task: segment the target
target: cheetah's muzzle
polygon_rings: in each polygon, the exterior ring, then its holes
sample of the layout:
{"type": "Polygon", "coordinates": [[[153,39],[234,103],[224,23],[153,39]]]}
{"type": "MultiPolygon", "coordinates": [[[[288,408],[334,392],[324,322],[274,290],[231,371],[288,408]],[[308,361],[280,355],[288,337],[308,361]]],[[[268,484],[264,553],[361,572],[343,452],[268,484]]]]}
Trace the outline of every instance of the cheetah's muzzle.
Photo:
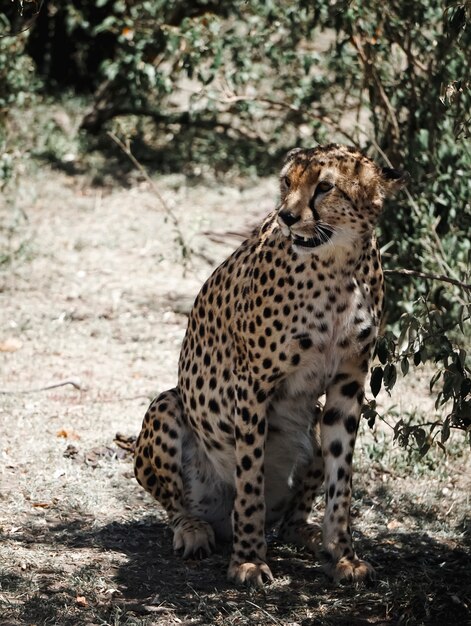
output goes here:
{"type": "Polygon", "coordinates": [[[332,229],[325,226],[317,228],[317,234],[313,237],[304,237],[296,235],[292,235],[292,240],[294,244],[298,246],[310,248],[314,248],[329,242],[334,232],[332,229]]]}

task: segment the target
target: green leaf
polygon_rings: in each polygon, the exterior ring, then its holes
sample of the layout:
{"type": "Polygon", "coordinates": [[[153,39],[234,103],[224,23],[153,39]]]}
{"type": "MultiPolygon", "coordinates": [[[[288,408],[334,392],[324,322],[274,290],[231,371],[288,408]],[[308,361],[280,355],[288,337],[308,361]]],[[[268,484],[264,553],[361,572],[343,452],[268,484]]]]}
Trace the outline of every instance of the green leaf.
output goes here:
{"type": "Polygon", "coordinates": [[[443,424],[441,432],[441,443],[443,444],[449,439],[450,433],[450,422],[449,418],[446,418],[443,424]]]}
{"type": "Polygon", "coordinates": [[[385,387],[388,392],[394,387],[397,378],[397,374],[396,365],[390,363],[385,366],[383,376],[383,380],[385,387]]]}
{"type": "Polygon", "coordinates": [[[461,385],[459,394],[462,399],[466,399],[467,397],[471,392],[471,379],[467,378],[463,378],[461,385]]]}
{"type": "Polygon", "coordinates": [[[443,322],[443,318],[441,312],[437,310],[435,310],[430,313],[430,317],[436,325],[438,328],[443,329],[444,325],[443,322]]]}
{"type": "Polygon", "coordinates": [[[424,429],[420,427],[416,427],[415,429],[414,427],[413,435],[419,448],[423,447],[426,441],[426,433],[424,429]]]}
{"type": "Polygon", "coordinates": [[[376,353],[380,361],[383,365],[387,363],[389,354],[388,347],[388,343],[386,337],[379,337],[377,342],[376,349],[376,353]]]}
{"type": "Polygon", "coordinates": [[[462,349],[460,349],[459,352],[459,357],[458,355],[460,365],[463,372],[464,372],[466,366],[466,362],[467,354],[466,350],[462,349]]]}
{"type": "Polygon", "coordinates": [[[465,305],[461,305],[458,311],[458,321],[459,327],[462,333],[465,334],[464,324],[465,312],[465,305]]]}
{"type": "Polygon", "coordinates": [[[404,377],[405,376],[406,376],[409,370],[409,361],[407,357],[404,357],[401,361],[401,371],[404,377]]]}
{"type": "Polygon", "coordinates": [[[400,322],[400,328],[401,328],[399,337],[397,341],[398,348],[401,352],[404,348],[405,338],[409,331],[411,318],[407,313],[401,317],[400,322]]]}
{"type": "Polygon", "coordinates": [[[371,390],[375,398],[377,396],[381,388],[383,379],[383,368],[380,366],[378,366],[373,369],[371,376],[370,384],[371,390]]]}
{"type": "Polygon", "coordinates": [[[441,376],[442,375],[442,371],[440,370],[436,372],[431,379],[429,384],[430,390],[430,392],[432,392],[434,386],[441,376]]]}
{"type": "Polygon", "coordinates": [[[420,457],[423,457],[427,453],[431,446],[430,442],[426,441],[420,448],[419,453],[420,457]]]}

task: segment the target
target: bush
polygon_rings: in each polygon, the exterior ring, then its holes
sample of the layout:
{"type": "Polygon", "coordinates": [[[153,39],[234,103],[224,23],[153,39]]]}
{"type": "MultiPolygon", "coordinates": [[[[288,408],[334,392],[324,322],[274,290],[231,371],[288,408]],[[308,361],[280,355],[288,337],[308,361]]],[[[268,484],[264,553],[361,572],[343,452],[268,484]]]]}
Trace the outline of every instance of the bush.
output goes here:
{"type": "Polygon", "coordinates": [[[15,166],[15,162],[19,155],[15,143],[15,139],[9,124],[9,112],[14,107],[22,107],[31,102],[33,91],[38,82],[35,73],[34,64],[29,56],[25,54],[25,49],[28,39],[28,32],[22,32],[27,16],[21,16],[21,6],[10,5],[8,12],[0,12],[0,191],[4,188],[12,176],[15,166]]]}
{"type": "MultiPolygon", "coordinates": [[[[412,4],[401,0],[383,5],[373,0],[360,4],[352,2],[347,10],[336,15],[337,55],[332,55],[331,66],[344,90],[360,105],[364,93],[373,129],[364,142],[395,165],[403,166],[410,172],[412,183],[408,193],[396,199],[394,212],[386,211],[381,222],[381,236],[386,248],[385,263],[390,272],[388,310],[390,330],[377,344],[377,355],[381,363],[373,369],[371,387],[375,397],[383,383],[388,391],[394,387],[399,367],[403,375],[410,375],[414,368],[425,363],[432,363],[430,386],[436,397],[436,408],[445,412],[444,419],[430,418],[427,427],[398,421],[395,436],[406,446],[413,439],[424,454],[435,440],[441,445],[448,439],[452,427],[465,430],[471,442],[471,373],[467,360],[469,345],[470,294],[471,218],[469,170],[471,159],[466,140],[471,131],[469,57],[471,38],[469,16],[470,4],[454,4],[447,8],[441,2],[423,1],[412,4]],[[397,270],[397,266],[420,271],[423,275],[413,279],[397,270]]],[[[372,422],[377,408],[372,401],[364,411],[372,422]]]]}

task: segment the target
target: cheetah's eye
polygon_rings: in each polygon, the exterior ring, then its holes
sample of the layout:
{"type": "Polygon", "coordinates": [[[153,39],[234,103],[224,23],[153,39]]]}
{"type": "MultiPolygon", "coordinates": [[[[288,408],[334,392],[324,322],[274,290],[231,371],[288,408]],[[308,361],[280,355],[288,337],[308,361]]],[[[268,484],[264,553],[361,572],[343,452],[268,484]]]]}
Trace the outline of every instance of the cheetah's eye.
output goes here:
{"type": "Polygon", "coordinates": [[[319,182],[316,188],[316,192],[321,193],[325,193],[329,191],[333,188],[333,184],[332,184],[327,181],[322,181],[320,182],[319,182]]]}
{"type": "Polygon", "coordinates": [[[286,187],[289,188],[291,186],[291,182],[288,176],[285,176],[283,179],[283,181],[286,187]]]}

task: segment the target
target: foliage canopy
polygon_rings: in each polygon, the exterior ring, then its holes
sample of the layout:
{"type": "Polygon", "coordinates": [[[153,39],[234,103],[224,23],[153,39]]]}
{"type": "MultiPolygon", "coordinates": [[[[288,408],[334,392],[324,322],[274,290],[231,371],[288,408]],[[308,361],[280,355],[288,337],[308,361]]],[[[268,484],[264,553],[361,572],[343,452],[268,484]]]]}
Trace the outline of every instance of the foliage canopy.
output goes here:
{"type": "MultiPolygon", "coordinates": [[[[332,139],[359,146],[375,158],[409,171],[412,182],[407,193],[395,199],[394,210],[386,210],[380,225],[385,267],[389,270],[388,329],[379,342],[370,386],[375,397],[382,385],[391,391],[399,371],[406,377],[423,363],[433,363],[430,387],[446,417],[430,419],[428,426],[399,422],[395,434],[403,444],[414,441],[423,454],[434,440],[443,446],[452,427],[464,430],[471,441],[471,383],[468,359],[471,314],[469,278],[471,217],[470,188],[471,79],[470,74],[471,30],[471,2],[432,0],[380,2],[376,0],[331,1],[327,3],[238,0],[227,4],[212,0],[93,0],[89,2],[47,0],[27,33],[0,39],[0,107],[5,118],[10,107],[30,98],[34,60],[34,81],[42,80],[42,91],[53,95],[68,87],[92,101],[82,120],[82,129],[98,135],[124,117],[132,116],[128,128],[132,140],[144,132],[143,118],[151,122],[154,145],[165,150],[171,142],[170,168],[181,167],[183,162],[208,162],[217,170],[256,168],[260,174],[273,170],[281,152],[296,145],[306,146],[332,139]],[[411,276],[400,272],[402,268],[429,275],[411,276]],[[430,279],[438,274],[449,280],[430,279]]],[[[0,17],[5,33],[21,24],[22,2],[15,2],[0,17]]],[[[364,409],[371,423],[377,415],[374,399],[364,409]]],[[[10,152],[4,148],[2,164],[10,152]]]]}

